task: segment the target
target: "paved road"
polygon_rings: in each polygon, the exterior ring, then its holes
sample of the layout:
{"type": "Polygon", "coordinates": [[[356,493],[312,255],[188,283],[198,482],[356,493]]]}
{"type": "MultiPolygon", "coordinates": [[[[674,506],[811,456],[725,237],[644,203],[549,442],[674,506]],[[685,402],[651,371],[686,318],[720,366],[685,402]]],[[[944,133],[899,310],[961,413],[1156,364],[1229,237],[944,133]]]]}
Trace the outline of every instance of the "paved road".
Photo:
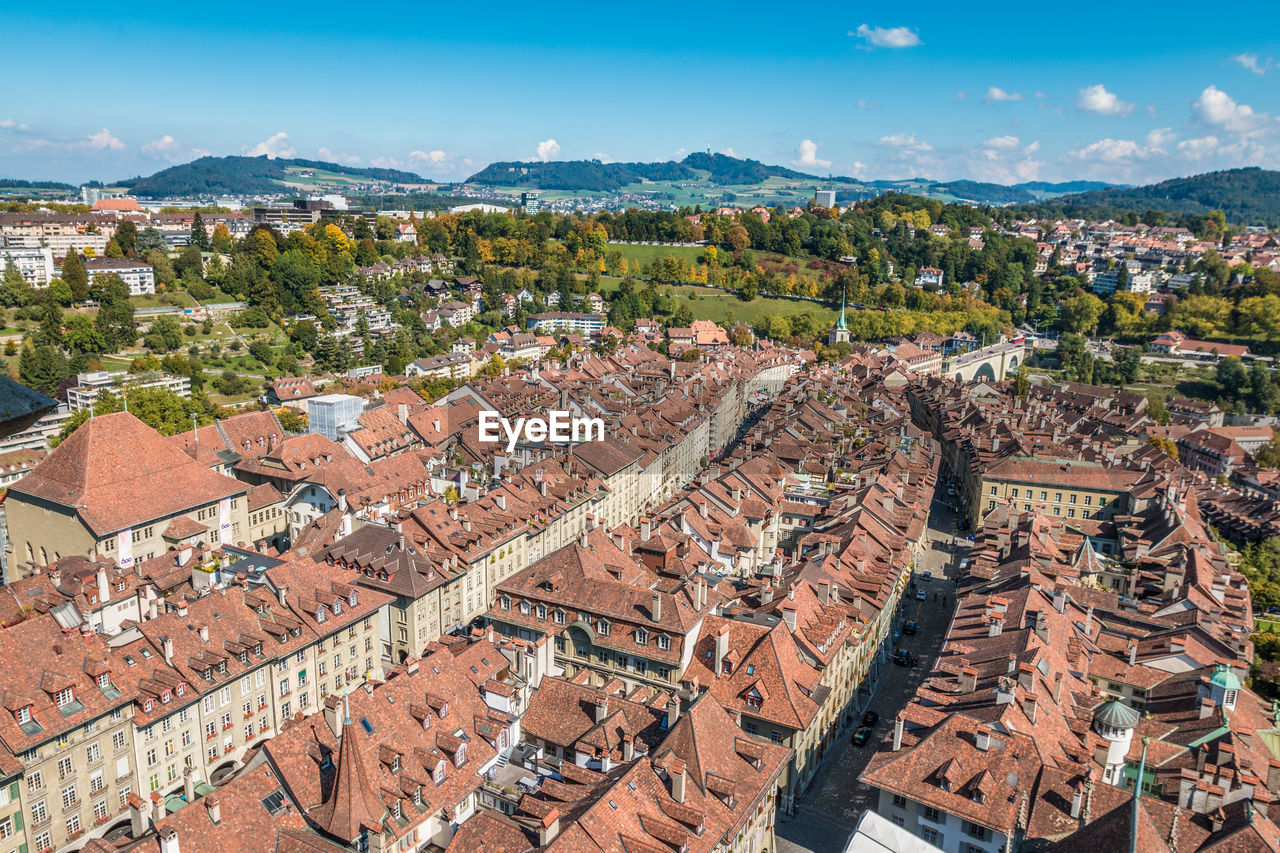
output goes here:
{"type": "Polygon", "coordinates": [[[869,708],[881,714],[872,737],[864,747],[853,747],[850,741],[851,731],[840,738],[828,755],[807,792],[801,797],[796,815],[779,818],[776,833],[779,853],[824,853],[842,850],[862,811],[873,806],[871,793],[856,781],[878,745],[890,731],[897,713],[911,698],[938,654],[955,605],[955,582],[959,561],[968,551],[962,546],[954,554],[951,546],[956,515],[947,504],[943,485],[931,510],[928,538],[919,574],[930,570],[935,577],[930,581],[919,581],[929,598],[922,603],[913,598],[903,603],[902,618],[917,620],[921,631],[914,637],[904,636],[905,647],[921,660],[917,667],[885,666],[869,708]]]}

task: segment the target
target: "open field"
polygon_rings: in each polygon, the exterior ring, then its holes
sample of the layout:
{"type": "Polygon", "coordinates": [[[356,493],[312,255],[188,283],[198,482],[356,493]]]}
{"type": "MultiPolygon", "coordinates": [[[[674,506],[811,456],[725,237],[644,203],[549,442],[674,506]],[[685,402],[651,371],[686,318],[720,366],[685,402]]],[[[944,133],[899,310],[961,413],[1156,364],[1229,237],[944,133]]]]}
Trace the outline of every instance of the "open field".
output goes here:
{"type": "Polygon", "coordinates": [[[825,323],[834,323],[838,315],[837,311],[812,302],[765,297],[759,297],[749,302],[743,302],[735,296],[713,288],[682,285],[671,288],[675,295],[690,307],[695,319],[708,319],[723,325],[732,322],[745,322],[752,325],[762,317],[778,315],[788,317],[811,312],[818,316],[825,323]],[[689,293],[696,294],[696,298],[690,299],[689,293]]]}
{"type": "Polygon", "coordinates": [[[619,251],[632,267],[632,273],[638,272],[634,267],[636,263],[645,264],[651,263],[656,259],[664,257],[676,257],[694,260],[702,256],[704,252],[704,247],[675,246],[671,245],[643,245],[616,243],[608,243],[607,251],[619,251]]]}

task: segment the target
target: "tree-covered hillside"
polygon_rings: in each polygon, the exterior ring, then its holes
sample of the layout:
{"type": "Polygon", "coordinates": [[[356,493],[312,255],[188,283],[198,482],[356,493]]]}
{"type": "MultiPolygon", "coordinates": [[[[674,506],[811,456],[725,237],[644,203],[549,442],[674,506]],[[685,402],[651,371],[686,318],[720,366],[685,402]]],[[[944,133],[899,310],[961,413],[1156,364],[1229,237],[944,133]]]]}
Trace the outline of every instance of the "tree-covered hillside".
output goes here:
{"type": "Polygon", "coordinates": [[[1280,223],[1280,172],[1252,167],[1221,171],[1168,180],[1152,185],[1133,187],[1117,187],[1065,196],[1041,207],[1047,215],[1086,216],[1119,216],[1128,211],[1142,213],[1149,210],[1158,210],[1175,216],[1181,214],[1205,215],[1214,210],[1222,210],[1229,221],[1247,225],[1280,223]]]}
{"type": "Polygon", "coordinates": [[[354,179],[406,184],[423,184],[424,179],[413,173],[393,169],[357,168],[320,161],[240,156],[215,157],[210,156],[164,169],[148,177],[137,177],[117,182],[121,186],[130,188],[135,195],[146,197],[159,197],[226,194],[246,195],[281,192],[289,168],[321,170],[354,179]]]}

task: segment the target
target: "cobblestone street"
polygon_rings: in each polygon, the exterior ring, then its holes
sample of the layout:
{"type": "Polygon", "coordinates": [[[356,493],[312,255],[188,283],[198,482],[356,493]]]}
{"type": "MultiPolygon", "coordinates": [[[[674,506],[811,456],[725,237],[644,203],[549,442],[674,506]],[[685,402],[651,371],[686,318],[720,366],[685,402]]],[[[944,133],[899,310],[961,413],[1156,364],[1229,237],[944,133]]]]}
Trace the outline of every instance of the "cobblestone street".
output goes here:
{"type": "Polygon", "coordinates": [[[921,663],[908,668],[889,663],[884,667],[869,708],[881,714],[872,736],[862,748],[851,745],[852,727],[843,734],[823,763],[807,791],[800,798],[797,814],[780,818],[776,830],[780,853],[825,853],[842,850],[862,811],[873,806],[871,793],[856,780],[892,725],[898,710],[907,703],[930,668],[939,651],[955,605],[955,582],[959,561],[969,552],[967,547],[957,548],[953,556],[952,545],[955,517],[945,495],[945,485],[939,485],[939,497],[931,508],[928,539],[917,577],[919,586],[929,595],[926,601],[906,600],[900,609],[901,618],[918,621],[919,633],[913,637],[903,636],[904,645],[921,663]],[[933,572],[933,580],[918,580],[924,571],[933,572]]]}

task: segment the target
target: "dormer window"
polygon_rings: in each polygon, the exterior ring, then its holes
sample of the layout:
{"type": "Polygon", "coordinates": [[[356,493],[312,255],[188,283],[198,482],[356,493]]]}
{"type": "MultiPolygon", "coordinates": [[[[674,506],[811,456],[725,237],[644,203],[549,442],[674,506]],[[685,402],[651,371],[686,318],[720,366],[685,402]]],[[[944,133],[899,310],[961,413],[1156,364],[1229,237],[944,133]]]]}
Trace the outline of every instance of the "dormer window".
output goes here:
{"type": "Polygon", "coordinates": [[[110,686],[110,673],[101,673],[96,678],[96,685],[104,689],[110,686]]]}
{"type": "Polygon", "coordinates": [[[21,707],[15,713],[15,719],[20,724],[24,724],[29,722],[32,720],[30,707],[21,707]]]}
{"type": "Polygon", "coordinates": [[[213,676],[211,667],[206,667],[203,674],[206,679],[212,679],[213,676]]]}
{"type": "Polygon", "coordinates": [[[520,606],[520,611],[522,615],[529,615],[530,611],[530,605],[528,601],[521,601],[520,606]]]}
{"type": "Polygon", "coordinates": [[[449,707],[448,703],[444,703],[441,707],[438,712],[439,718],[443,720],[448,716],[449,711],[449,707]]]}
{"type": "Polygon", "coordinates": [[[161,700],[162,704],[168,704],[171,700],[171,692],[167,690],[161,694],[161,700]]]}
{"type": "Polygon", "coordinates": [[[500,599],[500,604],[503,609],[509,611],[511,608],[511,601],[509,597],[504,595],[500,599]]]}
{"type": "Polygon", "coordinates": [[[148,698],[144,701],[143,706],[145,712],[151,712],[153,708],[153,700],[148,698]]]}
{"type": "Polygon", "coordinates": [[[604,619],[600,619],[598,622],[598,633],[602,636],[609,636],[610,632],[610,625],[608,621],[604,619]]]}
{"type": "Polygon", "coordinates": [[[459,746],[455,755],[455,766],[460,767],[464,765],[467,759],[467,742],[462,742],[459,746]]]}
{"type": "Polygon", "coordinates": [[[395,755],[392,759],[390,767],[391,772],[396,773],[400,772],[401,766],[401,760],[399,755],[395,755]]]}
{"type": "Polygon", "coordinates": [[[335,600],[332,605],[334,614],[339,616],[342,612],[342,604],[341,600],[335,600]]]}
{"type": "Polygon", "coordinates": [[[445,762],[442,760],[437,763],[432,775],[434,785],[439,785],[443,783],[445,778],[445,762]]]}
{"type": "Polygon", "coordinates": [[[222,674],[227,674],[228,670],[228,664],[225,659],[219,662],[219,672],[222,674]]]}
{"type": "Polygon", "coordinates": [[[425,730],[429,730],[431,727],[431,719],[430,714],[425,714],[422,720],[422,728],[425,730]]]}
{"type": "Polygon", "coordinates": [[[544,620],[547,618],[547,609],[545,605],[539,604],[536,609],[537,618],[544,620]]]}
{"type": "Polygon", "coordinates": [[[559,609],[554,612],[554,620],[557,624],[564,625],[566,622],[566,615],[565,611],[559,609]]]}
{"type": "Polygon", "coordinates": [[[401,803],[398,799],[393,802],[392,807],[392,813],[394,817],[398,819],[402,817],[401,803]]]}
{"type": "Polygon", "coordinates": [[[733,670],[733,665],[731,661],[727,659],[722,661],[722,672],[725,674],[731,674],[733,670]]]}
{"type": "Polygon", "coordinates": [[[326,621],[325,612],[323,606],[317,608],[315,612],[315,619],[318,623],[322,623],[326,621]]]}
{"type": "Polygon", "coordinates": [[[185,684],[179,683],[176,687],[175,691],[176,695],[180,697],[184,695],[185,691],[185,684]]]}
{"type": "Polygon", "coordinates": [[[291,635],[296,638],[300,636],[301,628],[299,627],[294,627],[291,632],[291,635]]]}
{"type": "Polygon", "coordinates": [[[74,694],[72,688],[67,688],[58,691],[55,695],[55,704],[60,708],[74,701],[74,694]]]}
{"type": "Polygon", "coordinates": [[[258,656],[262,655],[262,645],[263,644],[259,643],[254,646],[253,653],[258,656]]]}
{"type": "Polygon", "coordinates": [[[422,795],[422,790],[420,785],[415,789],[414,796],[414,804],[420,808],[423,804],[422,795]]]}
{"type": "Polygon", "coordinates": [[[125,590],[126,586],[125,582],[121,581],[116,584],[116,592],[122,592],[125,590]]]}
{"type": "Polygon", "coordinates": [[[351,590],[348,596],[347,600],[350,607],[356,607],[358,602],[357,593],[355,590],[351,590]]]}
{"type": "Polygon", "coordinates": [[[971,796],[972,800],[978,803],[983,803],[985,799],[984,793],[976,789],[972,791],[971,796]]]}
{"type": "Polygon", "coordinates": [[[640,645],[647,645],[648,639],[648,633],[646,629],[642,628],[638,628],[636,631],[635,636],[636,643],[640,645]]]}
{"type": "Polygon", "coordinates": [[[239,660],[243,663],[247,663],[248,659],[248,651],[241,651],[239,654],[239,660]]]}
{"type": "Polygon", "coordinates": [[[660,650],[670,650],[670,636],[661,633],[657,638],[657,645],[660,650]]]}

